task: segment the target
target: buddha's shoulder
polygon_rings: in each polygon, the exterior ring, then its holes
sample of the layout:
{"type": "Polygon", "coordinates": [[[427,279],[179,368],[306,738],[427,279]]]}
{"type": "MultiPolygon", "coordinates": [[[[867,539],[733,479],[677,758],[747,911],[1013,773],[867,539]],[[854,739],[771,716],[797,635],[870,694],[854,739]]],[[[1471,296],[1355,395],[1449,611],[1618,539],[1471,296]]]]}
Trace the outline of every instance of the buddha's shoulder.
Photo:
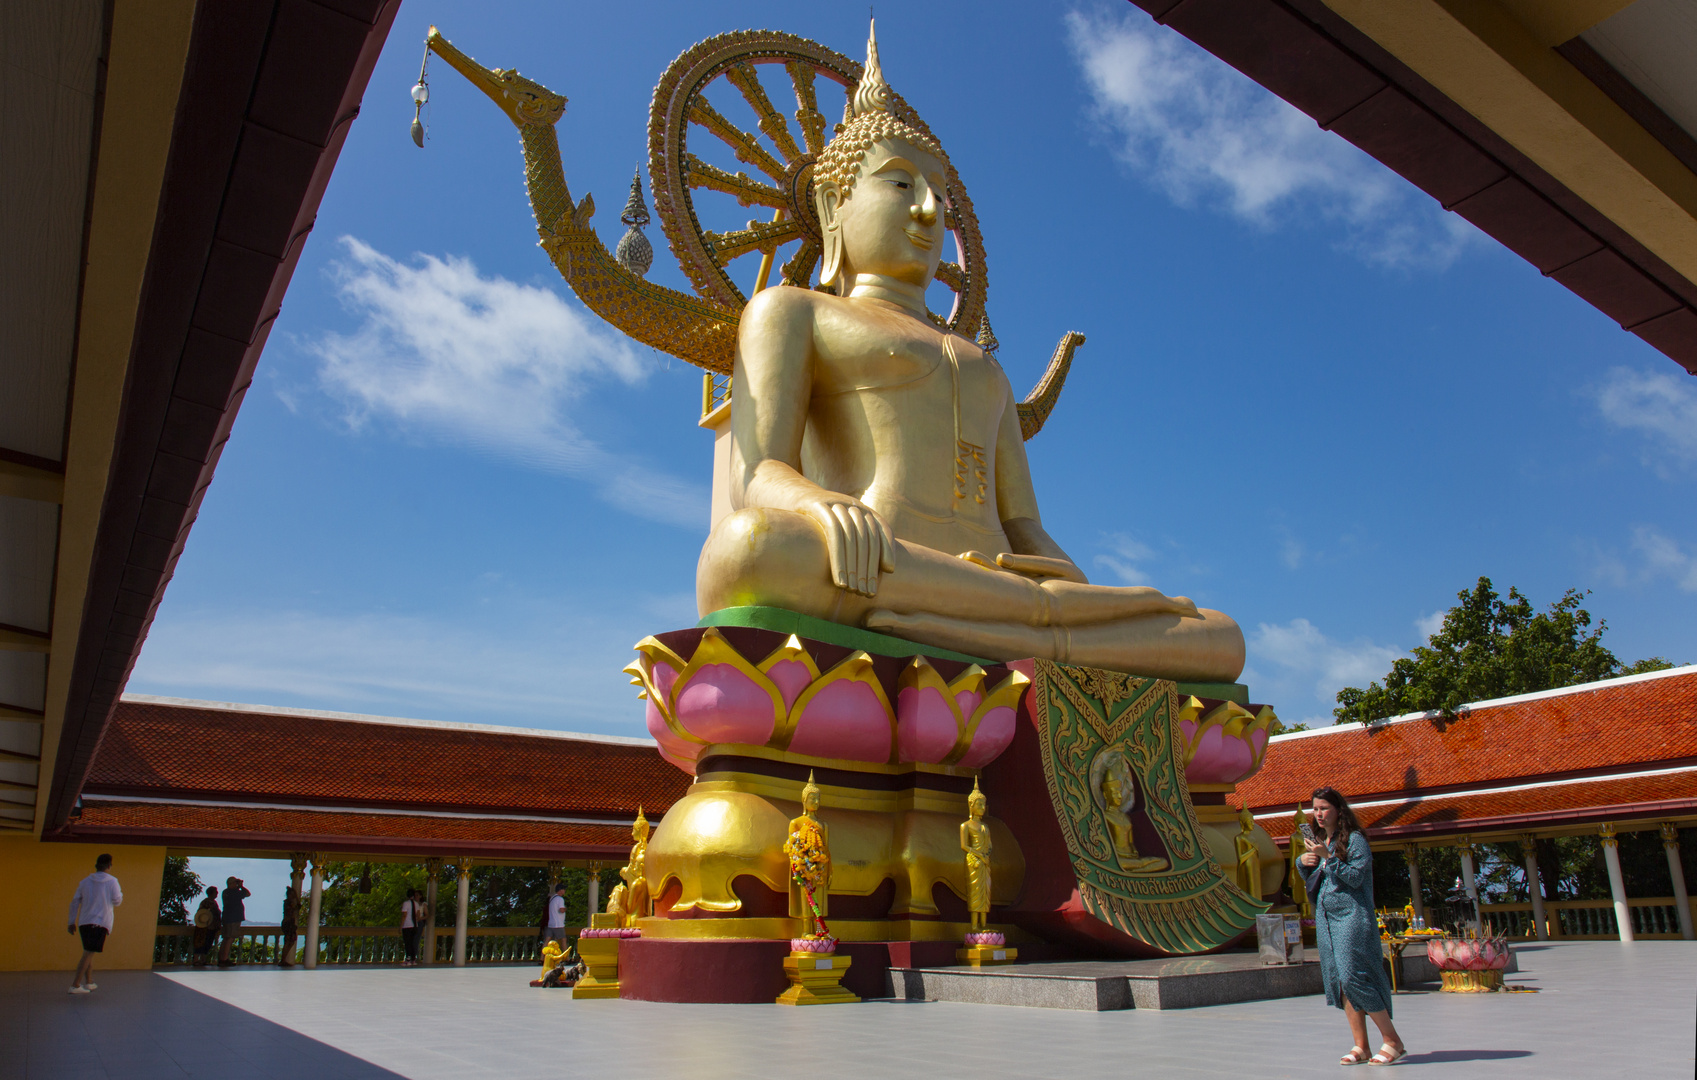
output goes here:
{"type": "Polygon", "coordinates": [[[816,318],[821,308],[830,303],[840,304],[842,300],[834,295],[794,286],[781,285],[763,289],[750,299],[743,311],[742,322],[751,323],[791,322],[816,318]]]}

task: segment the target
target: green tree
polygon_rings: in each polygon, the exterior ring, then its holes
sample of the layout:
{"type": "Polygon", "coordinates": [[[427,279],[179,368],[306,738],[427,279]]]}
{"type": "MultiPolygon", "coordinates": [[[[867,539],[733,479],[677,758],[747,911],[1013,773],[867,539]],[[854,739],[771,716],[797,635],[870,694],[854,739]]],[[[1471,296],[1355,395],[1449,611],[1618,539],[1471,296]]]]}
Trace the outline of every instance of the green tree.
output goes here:
{"type": "Polygon", "coordinates": [[[1446,613],[1442,627],[1409,657],[1396,660],[1382,683],[1374,681],[1365,689],[1348,687],[1337,693],[1336,723],[1367,723],[1406,713],[1430,711],[1450,718],[1470,702],[1575,685],[1615,676],[1666,669],[1673,665],[1659,656],[1624,665],[1601,641],[1607,622],[1599,620],[1592,629],[1592,615],[1580,606],[1587,593],[1571,589],[1541,613],[1513,586],[1506,599],[1498,595],[1489,578],[1481,577],[1473,589],[1456,594],[1461,602],[1446,613]]]}
{"type": "Polygon", "coordinates": [[[189,859],[185,856],[167,856],[165,861],[157,922],[161,925],[185,926],[191,923],[188,904],[199,897],[204,890],[200,877],[189,869],[189,859]]]}

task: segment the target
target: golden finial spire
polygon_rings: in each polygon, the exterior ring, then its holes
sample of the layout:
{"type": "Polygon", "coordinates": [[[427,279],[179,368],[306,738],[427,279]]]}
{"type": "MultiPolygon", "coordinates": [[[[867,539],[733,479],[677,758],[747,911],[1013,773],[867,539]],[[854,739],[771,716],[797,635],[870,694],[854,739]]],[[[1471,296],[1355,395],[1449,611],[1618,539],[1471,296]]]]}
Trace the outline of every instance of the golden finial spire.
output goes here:
{"type": "Polygon", "coordinates": [[[870,24],[866,64],[853,99],[853,115],[857,117],[874,112],[888,112],[890,90],[882,74],[878,55],[874,19],[870,24]]]}

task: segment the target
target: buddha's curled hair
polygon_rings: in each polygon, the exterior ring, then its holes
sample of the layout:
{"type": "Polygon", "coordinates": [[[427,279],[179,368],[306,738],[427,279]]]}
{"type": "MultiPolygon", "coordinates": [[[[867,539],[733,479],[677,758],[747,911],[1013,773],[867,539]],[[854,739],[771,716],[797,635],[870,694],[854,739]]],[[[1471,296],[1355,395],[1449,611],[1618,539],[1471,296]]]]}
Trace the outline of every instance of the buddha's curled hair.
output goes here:
{"type": "Polygon", "coordinates": [[[814,182],[833,182],[846,197],[856,181],[860,164],[871,147],[879,141],[904,141],[934,156],[947,165],[947,156],[935,138],[902,121],[889,111],[891,92],[882,75],[877,52],[874,24],[868,43],[867,63],[851,104],[852,116],[820,153],[814,171],[814,182]]]}

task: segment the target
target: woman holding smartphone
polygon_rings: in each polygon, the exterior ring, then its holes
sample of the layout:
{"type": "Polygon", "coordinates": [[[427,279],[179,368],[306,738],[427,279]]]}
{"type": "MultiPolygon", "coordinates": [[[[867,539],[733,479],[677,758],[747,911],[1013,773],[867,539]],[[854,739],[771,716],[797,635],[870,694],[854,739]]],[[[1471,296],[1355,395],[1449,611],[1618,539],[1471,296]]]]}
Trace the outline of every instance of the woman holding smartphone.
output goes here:
{"type": "Polygon", "coordinates": [[[1297,834],[1306,847],[1298,862],[1306,886],[1313,899],[1319,957],[1328,1004],[1344,1010],[1354,1039],[1352,1050],[1341,1058],[1340,1064],[1390,1065],[1406,1056],[1406,1048],[1391,1020],[1392,990],[1383,963],[1372,892],[1372,857],[1368,840],[1345,798],[1332,787],[1321,787],[1311,795],[1311,813],[1323,839],[1297,834]],[[1366,1019],[1370,1016],[1384,1040],[1379,1052],[1368,1057],[1366,1019]]]}

